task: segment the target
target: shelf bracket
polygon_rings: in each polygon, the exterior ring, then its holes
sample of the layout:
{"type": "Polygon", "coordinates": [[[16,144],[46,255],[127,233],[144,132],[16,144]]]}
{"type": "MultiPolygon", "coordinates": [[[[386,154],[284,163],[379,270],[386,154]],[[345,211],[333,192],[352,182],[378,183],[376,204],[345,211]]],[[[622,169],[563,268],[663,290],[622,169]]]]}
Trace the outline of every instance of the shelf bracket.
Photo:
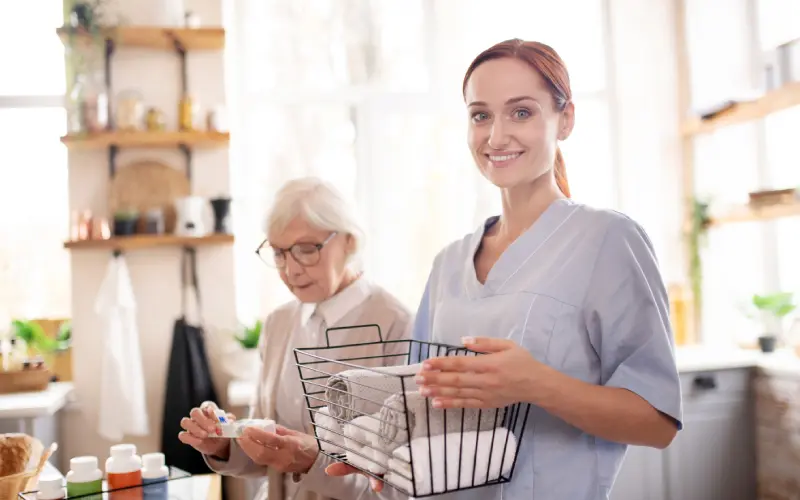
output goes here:
{"type": "Polygon", "coordinates": [[[184,143],[180,143],[178,147],[179,147],[184,156],[186,164],[186,175],[188,180],[191,181],[192,179],[192,162],[193,158],[191,149],[188,145],[184,143]]]}
{"type": "Polygon", "coordinates": [[[116,171],[116,159],[119,147],[114,144],[109,146],[108,152],[109,166],[108,164],[109,172],[109,176],[112,180],[114,178],[116,171]]]}
{"type": "Polygon", "coordinates": [[[180,59],[181,85],[181,90],[184,95],[187,93],[188,89],[187,56],[187,52],[185,47],[183,44],[175,34],[176,33],[169,31],[168,35],[172,41],[175,50],[178,54],[180,59]]]}
{"type": "MultiPolygon", "coordinates": [[[[112,78],[111,63],[115,48],[114,40],[110,37],[105,37],[104,58],[104,63],[105,83],[107,95],[112,95],[112,78]]],[[[107,107],[108,107],[107,114],[107,130],[113,130],[114,128],[112,110],[112,100],[109,96],[107,107]]]]}

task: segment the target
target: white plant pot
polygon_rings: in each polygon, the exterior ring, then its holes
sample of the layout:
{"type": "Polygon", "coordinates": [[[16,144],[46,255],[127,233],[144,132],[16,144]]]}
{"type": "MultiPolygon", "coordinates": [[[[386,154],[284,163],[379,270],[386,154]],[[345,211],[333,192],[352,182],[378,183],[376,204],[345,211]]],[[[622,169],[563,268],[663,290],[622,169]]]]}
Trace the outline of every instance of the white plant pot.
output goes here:
{"type": "Polygon", "coordinates": [[[261,363],[261,361],[258,349],[245,349],[236,343],[235,347],[229,350],[224,354],[222,362],[225,371],[228,375],[237,380],[245,380],[257,382],[261,363]]]}

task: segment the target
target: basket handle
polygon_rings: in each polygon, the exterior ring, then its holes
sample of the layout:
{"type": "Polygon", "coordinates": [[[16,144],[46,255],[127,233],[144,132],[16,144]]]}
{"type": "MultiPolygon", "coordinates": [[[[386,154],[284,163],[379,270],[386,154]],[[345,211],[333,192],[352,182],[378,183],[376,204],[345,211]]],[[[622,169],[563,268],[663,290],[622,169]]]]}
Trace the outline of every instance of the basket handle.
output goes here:
{"type": "Polygon", "coordinates": [[[377,343],[382,343],[384,342],[379,324],[363,324],[365,325],[348,326],[344,326],[327,328],[325,332],[326,342],[326,347],[331,347],[329,333],[333,331],[342,330],[348,330],[364,328],[375,328],[377,331],[379,341],[375,342],[367,342],[362,345],[369,345],[377,343]]]}

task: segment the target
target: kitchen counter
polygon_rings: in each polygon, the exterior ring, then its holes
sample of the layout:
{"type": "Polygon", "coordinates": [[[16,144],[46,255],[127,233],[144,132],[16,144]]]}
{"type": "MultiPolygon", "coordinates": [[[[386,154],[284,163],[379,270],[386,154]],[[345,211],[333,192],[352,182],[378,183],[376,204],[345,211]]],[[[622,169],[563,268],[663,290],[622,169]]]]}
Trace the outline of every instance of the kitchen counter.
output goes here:
{"type": "Polygon", "coordinates": [[[756,350],[748,350],[733,348],[702,346],[685,346],[676,349],[676,362],[680,373],[690,372],[742,368],[757,368],[769,374],[794,375],[800,377],[800,359],[791,350],[780,350],[773,353],[766,354],[756,350]]]}
{"type": "MultiPolygon", "coordinates": [[[[747,350],[734,348],[703,346],[685,346],[676,348],[676,361],[679,372],[684,373],[690,372],[742,368],[757,368],[767,373],[794,376],[800,377],[800,359],[791,351],[778,351],[768,354],[764,354],[757,350],[747,350]]],[[[252,381],[234,380],[228,385],[228,406],[233,407],[248,407],[256,384],[252,381]]]]}
{"type": "Polygon", "coordinates": [[[46,390],[34,392],[25,392],[0,395],[0,419],[26,419],[51,416],[67,405],[74,389],[72,382],[56,382],[50,384],[46,390]]]}

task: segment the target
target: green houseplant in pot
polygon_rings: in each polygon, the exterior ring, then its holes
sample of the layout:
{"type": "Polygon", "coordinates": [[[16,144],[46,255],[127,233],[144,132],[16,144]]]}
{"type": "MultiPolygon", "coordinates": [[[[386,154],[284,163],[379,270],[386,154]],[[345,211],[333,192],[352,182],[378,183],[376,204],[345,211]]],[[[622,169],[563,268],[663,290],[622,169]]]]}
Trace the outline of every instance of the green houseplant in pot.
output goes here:
{"type": "Polygon", "coordinates": [[[258,376],[261,362],[258,347],[263,323],[260,319],[251,324],[241,324],[238,328],[232,335],[233,341],[226,350],[223,363],[226,371],[231,377],[241,380],[255,380],[258,376]]]}
{"type": "Polygon", "coordinates": [[[137,211],[133,210],[119,210],[114,213],[113,230],[114,236],[128,236],[136,234],[139,215],[137,211]]]}
{"type": "MultiPolygon", "coordinates": [[[[765,325],[770,324],[770,318],[772,323],[779,326],[785,317],[796,309],[793,294],[788,292],[781,292],[767,295],[759,295],[757,294],[752,297],[752,304],[755,308],[760,313],[765,325]]],[[[766,353],[775,351],[778,341],[778,337],[776,333],[771,333],[767,329],[758,339],[761,350],[766,353]]]]}

